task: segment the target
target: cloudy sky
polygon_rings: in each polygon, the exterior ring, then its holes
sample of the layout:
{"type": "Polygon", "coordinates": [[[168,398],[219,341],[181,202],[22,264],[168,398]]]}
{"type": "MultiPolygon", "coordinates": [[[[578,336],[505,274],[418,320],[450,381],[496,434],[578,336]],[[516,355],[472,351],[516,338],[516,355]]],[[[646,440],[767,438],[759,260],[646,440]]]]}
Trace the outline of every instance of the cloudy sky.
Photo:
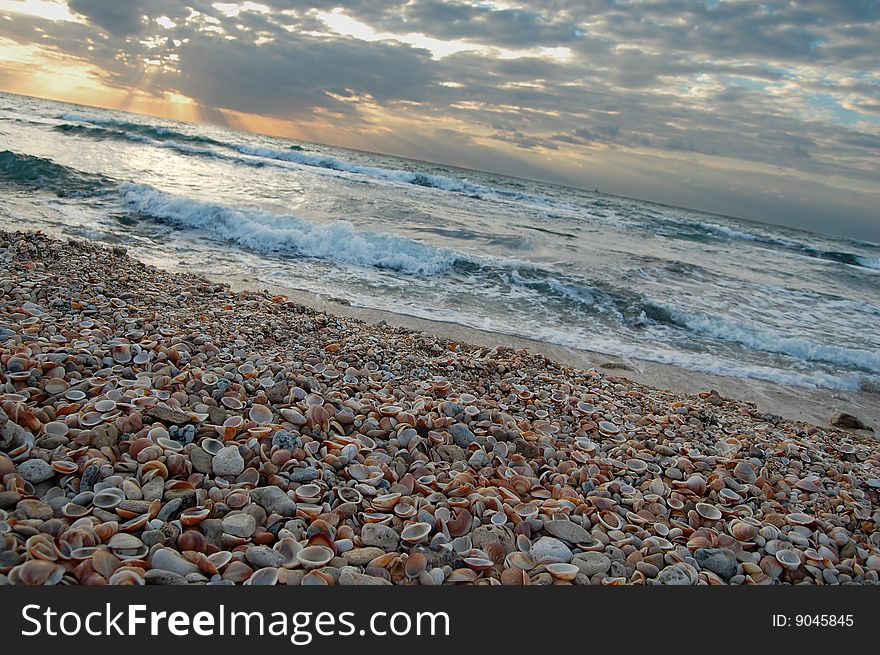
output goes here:
{"type": "Polygon", "coordinates": [[[877,0],[758,2],[735,0],[538,0],[524,3],[423,0],[382,0],[220,3],[200,0],[0,0],[0,90],[200,121],[557,182],[667,203],[880,241],[880,4],[877,0]]]}

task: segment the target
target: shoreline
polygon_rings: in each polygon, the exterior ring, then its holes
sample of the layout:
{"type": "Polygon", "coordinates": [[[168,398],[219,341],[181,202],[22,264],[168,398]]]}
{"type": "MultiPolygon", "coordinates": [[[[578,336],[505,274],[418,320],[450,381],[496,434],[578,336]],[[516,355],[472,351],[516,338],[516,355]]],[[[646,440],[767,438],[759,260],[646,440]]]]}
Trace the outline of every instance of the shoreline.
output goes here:
{"type": "Polygon", "coordinates": [[[543,355],[565,366],[587,370],[593,369],[608,375],[664,390],[691,395],[715,390],[723,397],[738,401],[754,403],[761,413],[828,428],[832,427],[831,420],[843,412],[855,416],[878,433],[880,429],[880,392],[872,392],[800,387],[762,380],[693,371],[675,365],[633,358],[628,358],[474,328],[451,322],[437,321],[384,310],[353,306],[344,301],[297,289],[267,283],[246,276],[220,277],[208,276],[212,280],[228,284],[236,291],[262,290],[287,296],[292,300],[328,314],[360,319],[369,324],[385,323],[461,342],[488,348],[501,345],[517,349],[524,348],[534,353],[543,355]]]}
{"type": "Polygon", "coordinates": [[[199,275],[159,269],[128,256],[124,248],[53,239],[41,233],[0,232],[0,536],[0,585],[238,585],[831,585],[880,583],[880,453],[875,435],[797,423],[707,391],[694,395],[659,389],[598,371],[564,365],[540,353],[501,345],[483,346],[392,325],[326,313],[267,290],[237,290],[199,275]]]}

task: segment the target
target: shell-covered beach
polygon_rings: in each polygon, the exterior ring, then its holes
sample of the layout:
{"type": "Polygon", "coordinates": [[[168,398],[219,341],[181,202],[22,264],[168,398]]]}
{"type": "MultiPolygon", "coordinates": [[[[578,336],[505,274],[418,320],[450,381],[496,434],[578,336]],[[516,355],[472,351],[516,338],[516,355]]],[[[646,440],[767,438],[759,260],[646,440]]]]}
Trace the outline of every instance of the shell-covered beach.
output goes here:
{"type": "Polygon", "coordinates": [[[410,330],[325,313],[265,292],[237,292],[201,276],[167,272],[87,241],[59,241],[39,233],[0,232],[0,538],[0,582],[12,584],[418,584],[876,584],[880,567],[880,452],[870,432],[827,429],[760,414],[754,406],[712,393],[676,394],[506,347],[477,347],[410,330]]]}

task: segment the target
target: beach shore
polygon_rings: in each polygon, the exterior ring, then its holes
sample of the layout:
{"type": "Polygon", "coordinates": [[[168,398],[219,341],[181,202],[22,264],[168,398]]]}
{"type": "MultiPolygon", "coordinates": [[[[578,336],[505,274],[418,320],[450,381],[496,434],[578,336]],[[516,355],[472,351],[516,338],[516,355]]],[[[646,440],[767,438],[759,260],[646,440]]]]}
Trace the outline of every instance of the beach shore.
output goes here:
{"type": "Polygon", "coordinates": [[[219,279],[239,291],[257,288],[276,294],[283,294],[298,302],[327,313],[359,319],[372,324],[381,322],[439,336],[455,341],[491,348],[500,345],[541,354],[564,365],[585,370],[594,369],[608,375],[659,388],[689,394],[713,390],[725,397],[754,403],[760,412],[830,428],[833,419],[843,413],[855,416],[876,430],[880,430],[880,392],[871,392],[797,387],[761,380],[712,374],[689,370],[673,365],[632,358],[624,358],[599,352],[567,347],[446,322],[434,321],[386,311],[352,306],[341,300],[276,285],[269,285],[254,279],[243,276],[219,279]]]}
{"type": "Polygon", "coordinates": [[[822,425],[839,407],[872,422],[867,398],[765,388],[750,381],[711,379],[633,361],[608,367],[608,358],[462,329],[360,310],[276,290],[249,291],[251,280],[232,280],[236,289],[200,276],[164,271],[89,242],[56,240],[41,234],[0,232],[0,370],[3,392],[0,417],[0,583],[25,584],[771,584],[876,584],[880,570],[880,455],[875,434],[822,425]],[[783,415],[804,415],[809,422],[791,421],[783,415]],[[658,379],[665,389],[641,383],[658,379]]]}

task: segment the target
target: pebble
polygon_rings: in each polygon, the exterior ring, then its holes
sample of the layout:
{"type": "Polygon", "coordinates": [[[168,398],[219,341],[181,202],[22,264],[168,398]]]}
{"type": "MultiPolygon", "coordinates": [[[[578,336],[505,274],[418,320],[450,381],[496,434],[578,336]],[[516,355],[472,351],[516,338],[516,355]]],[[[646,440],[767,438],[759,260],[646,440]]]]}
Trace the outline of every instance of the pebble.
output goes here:
{"type": "Polygon", "coordinates": [[[237,514],[230,514],[224,517],[222,521],[223,531],[232,535],[244,538],[248,538],[252,536],[256,529],[256,519],[250,514],[239,513],[237,514]]]}
{"type": "Polygon", "coordinates": [[[33,484],[37,484],[50,479],[55,475],[55,472],[47,462],[41,459],[31,459],[17,466],[17,472],[27,481],[33,484]]]}
{"type": "Polygon", "coordinates": [[[265,512],[278,514],[284,517],[291,517],[295,515],[296,509],[296,503],[283,491],[277,487],[263,487],[251,490],[250,495],[253,500],[267,511],[265,512]]]}
{"type": "Polygon", "coordinates": [[[793,423],[710,391],[689,396],[655,389],[596,371],[571,368],[525,350],[473,346],[418,332],[333,316],[264,292],[236,291],[200,276],[162,271],[86,241],[74,245],[39,234],[0,232],[0,528],[7,537],[0,555],[1,581],[26,585],[38,567],[23,566],[38,555],[66,563],[59,584],[103,584],[110,578],[106,559],[96,567],[68,565],[71,544],[87,543],[131,559],[131,576],[163,584],[244,584],[259,569],[262,580],[289,586],[311,581],[408,584],[556,584],[545,563],[572,561],[578,568],[574,584],[817,584],[877,584],[880,565],[880,456],[871,435],[793,423]],[[307,576],[296,556],[303,547],[333,544],[337,554],[307,576]],[[179,551],[190,557],[232,558],[214,575],[205,574],[179,551]],[[784,570],[773,553],[791,550],[808,563],[784,570]],[[810,549],[835,562],[830,566],[813,565],[810,549]]]}
{"type": "Polygon", "coordinates": [[[544,523],[544,530],[549,534],[557,538],[570,544],[584,543],[588,543],[592,541],[590,534],[582,527],[568,520],[553,520],[544,523]]]}
{"type": "Polygon", "coordinates": [[[214,474],[221,476],[232,476],[241,474],[245,467],[245,462],[239,451],[238,446],[227,446],[220,449],[214,456],[212,460],[212,467],[214,474]]]}
{"type": "Polygon", "coordinates": [[[734,552],[728,549],[716,548],[703,548],[695,551],[694,558],[701,568],[711,570],[722,578],[728,580],[736,575],[738,564],[736,556],[734,552]]]}
{"type": "Polygon", "coordinates": [[[591,577],[597,574],[606,574],[611,567],[611,559],[603,553],[599,552],[585,552],[574,555],[571,560],[571,563],[577,566],[584,575],[591,577]]]}
{"type": "Polygon", "coordinates": [[[397,549],[399,541],[399,535],[391,528],[387,526],[375,523],[369,523],[364,525],[361,531],[361,540],[364,545],[380,548],[386,552],[391,552],[397,549]]]}

